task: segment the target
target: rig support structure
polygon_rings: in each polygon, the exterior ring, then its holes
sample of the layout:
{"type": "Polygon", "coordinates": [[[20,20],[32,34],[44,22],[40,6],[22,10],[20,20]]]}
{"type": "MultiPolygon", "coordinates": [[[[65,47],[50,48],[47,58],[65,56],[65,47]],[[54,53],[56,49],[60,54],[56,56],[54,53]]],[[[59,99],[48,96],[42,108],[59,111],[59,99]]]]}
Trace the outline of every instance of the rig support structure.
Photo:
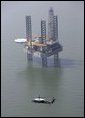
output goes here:
{"type": "Polygon", "coordinates": [[[30,45],[28,47],[27,56],[28,60],[32,60],[33,59],[32,50],[32,31],[31,20],[31,16],[26,16],[26,37],[28,42],[30,42],[30,45]]]}
{"type": "MultiPolygon", "coordinates": [[[[45,20],[41,20],[41,35],[42,43],[45,44],[46,44],[46,21],[45,20]]],[[[47,66],[47,56],[46,55],[42,55],[42,64],[43,68],[45,66],[47,66]]],[[[44,51],[44,47],[42,47],[42,51],[44,51]]]]}
{"type": "Polygon", "coordinates": [[[43,18],[41,21],[41,37],[40,37],[37,39],[32,39],[32,33],[31,20],[31,16],[26,16],[26,30],[27,46],[28,47],[27,51],[28,49],[27,54],[28,60],[31,60],[32,62],[33,58],[34,53],[36,53],[38,52],[39,53],[41,58],[42,58],[42,65],[43,67],[47,67],[47,58],[51,56],[55,57],[54,58],[54,65],[57,66],[59,61],[59,52],[63,50],[62,46],[59,42],[58,37],[58,17],[54,15],[54,12],[52,8],[49,10],[48,25],[48,38],[47,40],[46,33],[46,22],[43,18]]]}

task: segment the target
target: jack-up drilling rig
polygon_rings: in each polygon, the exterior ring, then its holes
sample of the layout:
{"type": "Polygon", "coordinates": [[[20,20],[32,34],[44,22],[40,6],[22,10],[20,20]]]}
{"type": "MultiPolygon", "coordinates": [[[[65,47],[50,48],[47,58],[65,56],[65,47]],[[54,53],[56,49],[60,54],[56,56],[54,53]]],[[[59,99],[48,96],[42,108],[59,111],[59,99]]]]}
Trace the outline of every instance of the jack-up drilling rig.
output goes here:
{"type": "Polygon", "coordinates": [[[28,60],[34,61],[33,60],[33,56],[35,53],[39,53],[38,54],[42,59],[42,66],[47,66],[47,57],[49,57],[53,55],[54,55],[54,64],[56,64],[58,60],[59,56],[59,52],[63,50],[62,44],[61,46],[58,39],[58,17],[54,15],[54,12],[52,8],[51,7],[49,11],[48,26],[48,39],[46,36],[46,22],[43,18],[41,21],[41,36],[34,39],[32,39],[32,31],[31,16],[26,16],[26,36],[27,42],[26,40],[25,45],[27,49],[27,54],[28,60]]]}

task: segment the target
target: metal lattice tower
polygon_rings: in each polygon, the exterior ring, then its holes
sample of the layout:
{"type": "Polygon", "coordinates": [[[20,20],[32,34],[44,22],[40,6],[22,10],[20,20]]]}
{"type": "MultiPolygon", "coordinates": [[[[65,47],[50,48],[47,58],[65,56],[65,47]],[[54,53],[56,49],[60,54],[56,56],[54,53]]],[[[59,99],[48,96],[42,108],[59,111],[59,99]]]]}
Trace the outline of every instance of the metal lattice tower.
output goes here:
{"type": "Polygon", "coordinates": [[[54,41],[58,40],[58,21],[57,16],[54,16],[54,41]]]}
{"type": "Polygon", "coordinates": [[[46,21],[45,20],[41,20],[41,39],[42,41],[41,42],[45,44],[46,44],[46,21]]]}
{"type": "MultiPolygon", "coordinates": [[[[46,44],[46,21],[45,20],[41,20],[41,39],[43,44],[46,44]]],[[[44,66],[42,67],[47,66],[47,56],[46,55],[42,55],[42,66],[44,66]]],[[[42,51],[44,51],[44,47],[42,47],[42,51]]]]}
{"type": "Polygon", "coordinates": [[[31,21],[31,16],[26,16],[26,35],[27,41],[31,42],[30,43],[29,48],[27,54],[27,56],[28,60],[32,60],[32,55],[33,57],[32,52],[32,34],[31,21]]]}
{"type": "Polygon", "coordinates": [[[31,21],[31,16],[26,16],[26,37],[28,41],[31,40],[32,40],[32,34],[31,21]]]}
{"type": "Polygon", "coordinates": [[[52,8],[49,10],[49,12],[48,25],[48,39],[50,40],[54,40],[54,12],[52,8]]]}
{"type": "Polygon", "coordinates": [[[54,16],[54,12],[52,8],[49,10],[49,14],[48,25],[48,38],[54,41],[58,40],[58,21],[57,16],[54,16]]]}

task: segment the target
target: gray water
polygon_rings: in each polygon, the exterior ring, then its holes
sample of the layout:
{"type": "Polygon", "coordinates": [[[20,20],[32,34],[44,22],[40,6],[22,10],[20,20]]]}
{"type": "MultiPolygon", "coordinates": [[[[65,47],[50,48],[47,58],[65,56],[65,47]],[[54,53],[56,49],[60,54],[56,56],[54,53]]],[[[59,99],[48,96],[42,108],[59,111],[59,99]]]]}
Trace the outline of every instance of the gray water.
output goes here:
{"type": "Polygon", "coordinates": [[[8,1],[3,2],[2,0],[1,9],[1,116],[4,117],[53,117],[79,117],[84,116],[84,50],[84,6],[84,2],[82,1],[53,1],[43,2],[45,1],[30,2],[32,1],[26,2],[16,1],[12,2],[8,1]],[[48,61],[50,65],[50,66],[46,68],[42,68],[38,63],[39,59],[34,63],[28,62],[26,53],[24,50],[24,45],[15,43],[13,39],[20,38],[25,38],[26,34],[25,25],[25,16],[27,15],[31,15],[32,17],[32,26],[33,34],[40,34],[40,21],[43,16],[44,16],[47,21],[48,19],[48,11],[51,6],[54,8],[54,12],[58,15],[58,26],[59,32],[58,30],[59,40],[60,42],[63,46],[63,51],[59,53],[60,62],[60,66],[56,67],[53,67],[51,59],[49,60],[48,61]],[[46,97],[47,100],[51,101],[54,96],[56,99],[55,103],[51,104],[52,105],[44,104],[36,104],[32,102],[32,98],[39,96],[39,95],[42,97],[46,97]]]}

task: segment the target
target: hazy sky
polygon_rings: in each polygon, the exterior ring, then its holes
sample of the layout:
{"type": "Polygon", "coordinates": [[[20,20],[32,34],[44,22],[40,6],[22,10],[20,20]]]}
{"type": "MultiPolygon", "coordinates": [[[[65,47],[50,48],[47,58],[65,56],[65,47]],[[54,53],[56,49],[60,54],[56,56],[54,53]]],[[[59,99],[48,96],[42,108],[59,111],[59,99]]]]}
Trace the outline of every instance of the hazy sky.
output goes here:
{"type": "MultiPolygon", "coordinates": [[[[2,3],[1,7],[1,11],[3,19],[7,21],[8,22],[15,24],[15,26],[19,25],[25,25],[25,16],[27,15],[31,15],[32,17],[32,22],[33,32],[37,32],[38,34],[40,27],[40,22],[41,18],[43,18],[44,17],[47,21],[48,23],[48,11],[50,7],[53,7],[55,15],[57,14],[59,18],[59,22],[63,23],[62,20],[62,16],[64,21],[71,19],[73,19],[76,15],[76,19],[78,16],[78,18],[82,16],[83,16],[83,1],[3,1],[0,3],[2,3]],[[82,15],[81,13],[82,10],[82,15]],[[38,29],[37,31],[35,30],[38,29]]],[[[20,27],[22,26],[18,26],[20,27]]],[[[25,28],[24,26],[23,28],[25,28]]]]}

